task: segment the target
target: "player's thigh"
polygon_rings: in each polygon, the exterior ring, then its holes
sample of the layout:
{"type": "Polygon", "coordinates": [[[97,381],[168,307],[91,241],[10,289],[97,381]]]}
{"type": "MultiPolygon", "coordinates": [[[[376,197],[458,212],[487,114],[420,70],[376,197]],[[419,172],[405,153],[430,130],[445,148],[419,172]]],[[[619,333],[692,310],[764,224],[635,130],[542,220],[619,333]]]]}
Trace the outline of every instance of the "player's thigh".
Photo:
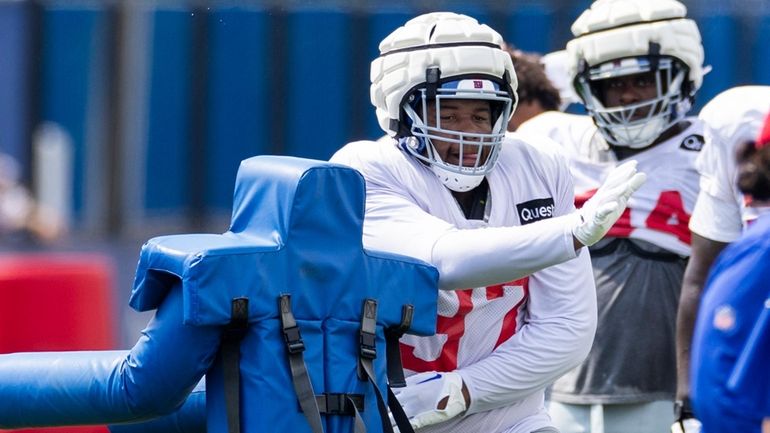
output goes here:
{"type": "Polygon", "coordinates": [[[657,433],[669,431],[674,421],[673,405],[673,401],[663,400],[637,404],[604,405],[605,429],[605,433],[657,433]]]}
{"type": "Polygon", "coordinates": [[[592,405],[582,405],[568,404],[550,401],[548,409],[554,424],[561,433],[658,433],[668,431],[674,419],[672,402],[662,400],[648,403],[601,405],[592,409],[592,405]]]}

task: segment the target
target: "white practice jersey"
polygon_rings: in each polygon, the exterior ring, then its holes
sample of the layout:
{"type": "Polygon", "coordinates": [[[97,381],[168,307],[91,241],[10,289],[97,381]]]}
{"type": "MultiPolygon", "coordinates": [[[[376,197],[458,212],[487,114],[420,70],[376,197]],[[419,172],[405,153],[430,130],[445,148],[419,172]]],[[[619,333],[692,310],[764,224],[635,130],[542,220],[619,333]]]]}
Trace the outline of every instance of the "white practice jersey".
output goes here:
{"type": "Polygon", "coordinates": [[[425,165],[402,151],[392,139],[350,143],[333,156],[331,161],[354,167],[365,175],[367,191],[364,243],[366,248],[414,256],[438,267],[442,289],[439,293],[437,334],[429,337],[403,336],[402,357],[407,374],[432,370],[459,372],[470,391],[471,405],[464,416],[420,431],[430,432],[488,432],[527,433],[551,424],[544,408],[544,387],[583,360],[592,342],[596,324],[595,291],[588,254],[583,248],[574,260],[565,260],[575,255],[571,233],[563,216],[573,212],[573,186],[566,162],[554,152],[554,143],[542,138],[534,146],[517,139],[506,139],[494,170],[487,176],[489,191],[484,220],[467,220],[451,193],[425,165]],[[496,276],[486,284],[465,286],[456,282],[486,281],[489,274],[496,276]],[[527,275],[530,269],[542,268],[543,263],[561,263],[527,275]]]}
{"type": "MultiPolygon", "coordinates": [[[[695,118],[686,118],[691,125],[680,133],[663,142],[630,157],[638,161],[637,170],[647,174],[647,181],[629,200],[627,209],[608,233],[608,237],[639,239],[653,244],[682,256],[690,256],[690,233],[688,225],[698,193],[699,176],[695,164],[704,142],[700,122],[695,118]]],[[[606,144],[589,116],[568,114],[559,112],[546,112],[523,123],[519,129],[521,133],[541,134],[549,137],[561,145],[566,153],[575,182],[576,205],[579,207],[594,194],[611,170],[620,163],[606,144]]]]}
{"type": "Polygon", "coordinates": [[[735,157],[736,147],[743,142],[755,140],[763,123],[765,117],[770,110],[770,86],[743,86],[730,89],[719,94],[704,107],[698,116],[703,123],[706,145],[697,162],[697,166],[701,176],[701,191],[696,208],[690,223],[691,231],[709,239],[722,242],[731,242],[739,237],[746,225],[766,209],[752,207],[745,197],[738,189],[736,183],[737,169],[735,157]]]}

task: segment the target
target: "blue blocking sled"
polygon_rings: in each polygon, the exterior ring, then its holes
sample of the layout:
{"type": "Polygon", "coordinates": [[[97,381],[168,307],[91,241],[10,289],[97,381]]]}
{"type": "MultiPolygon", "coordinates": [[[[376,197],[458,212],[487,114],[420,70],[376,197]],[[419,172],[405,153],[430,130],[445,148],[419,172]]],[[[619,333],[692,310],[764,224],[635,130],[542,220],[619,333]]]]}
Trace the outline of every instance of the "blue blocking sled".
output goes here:
{"type": "Polygon", "coordinates": [[[178,409],[205,373],[207,431],[320,433],[365,431],[373,433],[388,431],[390,422],[381,415],[387,404],[388,374],[392,384],[399,381],[398,336],[404,332],[427,336],[435,331],[438,272],[433,267],[410,258],[364,250],[362,240],[365,187],[363,177],[351,168],[319,161],[286,157],[259,156],[242,161],[237,177],[231,226],[227,233],[165,236],[151,239],[142,248],[130,304],[136,311],[158,310],[132,351],[0,354],[0,400],[14,405],[0,404],[0,428],[105,423],[133,423],[158,417],[178,409]]]}

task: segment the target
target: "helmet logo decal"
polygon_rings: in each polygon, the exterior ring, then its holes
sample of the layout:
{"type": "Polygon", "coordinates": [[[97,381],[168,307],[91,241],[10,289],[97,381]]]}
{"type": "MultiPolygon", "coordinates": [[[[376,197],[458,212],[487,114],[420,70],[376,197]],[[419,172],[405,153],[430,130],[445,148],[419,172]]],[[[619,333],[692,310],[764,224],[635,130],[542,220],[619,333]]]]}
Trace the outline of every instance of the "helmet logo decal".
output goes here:
{"type": "Polygon", "coordinates": [[[482,89],[483,87],[483,82],[480,80],[474,80],[473,83],[474,88],[477,89],[482,89]]]}
{"type": "Polygon", "coordinates": [[[694,134],[688,136],[684,138],[680,145],[680,148],[691,151],[700,151],[705,143],[703,135],[694,134]]]}

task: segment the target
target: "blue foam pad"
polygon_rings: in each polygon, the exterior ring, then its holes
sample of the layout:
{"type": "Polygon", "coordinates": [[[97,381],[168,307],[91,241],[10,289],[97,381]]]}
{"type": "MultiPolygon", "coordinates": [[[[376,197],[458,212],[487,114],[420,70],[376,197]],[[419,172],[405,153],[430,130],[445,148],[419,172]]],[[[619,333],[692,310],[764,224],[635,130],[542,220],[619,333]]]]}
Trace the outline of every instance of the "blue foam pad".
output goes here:
{"type": "MultiPolygon", "coordinates": [[[[252,409],[242,412],[244,431],[253,432],[283,422],[284,431],[304,432],[307,427],[291,390],[288,363],[276,362],[284,353],[277,303],[278,295],[290,292],[295,315],[308,346],[304,356],[316,392],[353,392],[365,395],[364,419],[368,426],[379,424],[372,388],[355,376],[362,302],[366,298],[378,299],[376,350],[384,351],[383,328],[400,324],[403,304],[412,304],[416,310],[410,333],[431,334],[435,328],[438,272],[433,267],[409,258],[366,251],[361,245],[365,190],[363,176],[349,167],[296,158],[259,156],[243,162],[238,173],[231,226],[227,233],[171,236],[152,239],[142,249],[130,305],[141,311],[157,308],[156,314],[131,352],[67,352],[0,355],[0,402],[14,402],[0,405],[0,428],[133,422],[157,417],[178,410],[201,377],[207,374],[207,420],[209,432],[225,431],[221,358],[217,357],[223,326],[229,322],[232,297],[249,297],[249,330],[241,345],[242,404],[252,409]]],[[[385,386],[385,360],[379,356],[373,364],[380,388],[385,386]]],[[[201,404],[190,406],[193,417],[184,418],[199,427],[201,404]]]]}
{"type": "MultiPolygon", "coordinates": [[[[165,236],[152,239],[143,246],[130,303],[132,307],[140,311],[156,308],[177,279],[182,281],[185,323],[193,325],[226,325],[230,319],[231,299],[238,297],[250,297],[249,320],[256,321],[277,317],[276,300],[280,293],[291,292],[294,308],[306,319],[323,319],[332,315],[337,319],[360,320],[362,297],[379,299],[379,323],[390,325],[399,324],[402,304],[412,304],[416,311],[435,312],[437,277],[436,269],[415,259],[363,250],[362,229],[365,187],[363,177],[351,168],[324,162],[288,157],[260,156],[242,161],[237,177],[232,220],[229,231],[221,235],[208,234],[165,236]]],[[[416,314],[410,333],[430,335],[435,331],[435,314],[416,314]]]]}

